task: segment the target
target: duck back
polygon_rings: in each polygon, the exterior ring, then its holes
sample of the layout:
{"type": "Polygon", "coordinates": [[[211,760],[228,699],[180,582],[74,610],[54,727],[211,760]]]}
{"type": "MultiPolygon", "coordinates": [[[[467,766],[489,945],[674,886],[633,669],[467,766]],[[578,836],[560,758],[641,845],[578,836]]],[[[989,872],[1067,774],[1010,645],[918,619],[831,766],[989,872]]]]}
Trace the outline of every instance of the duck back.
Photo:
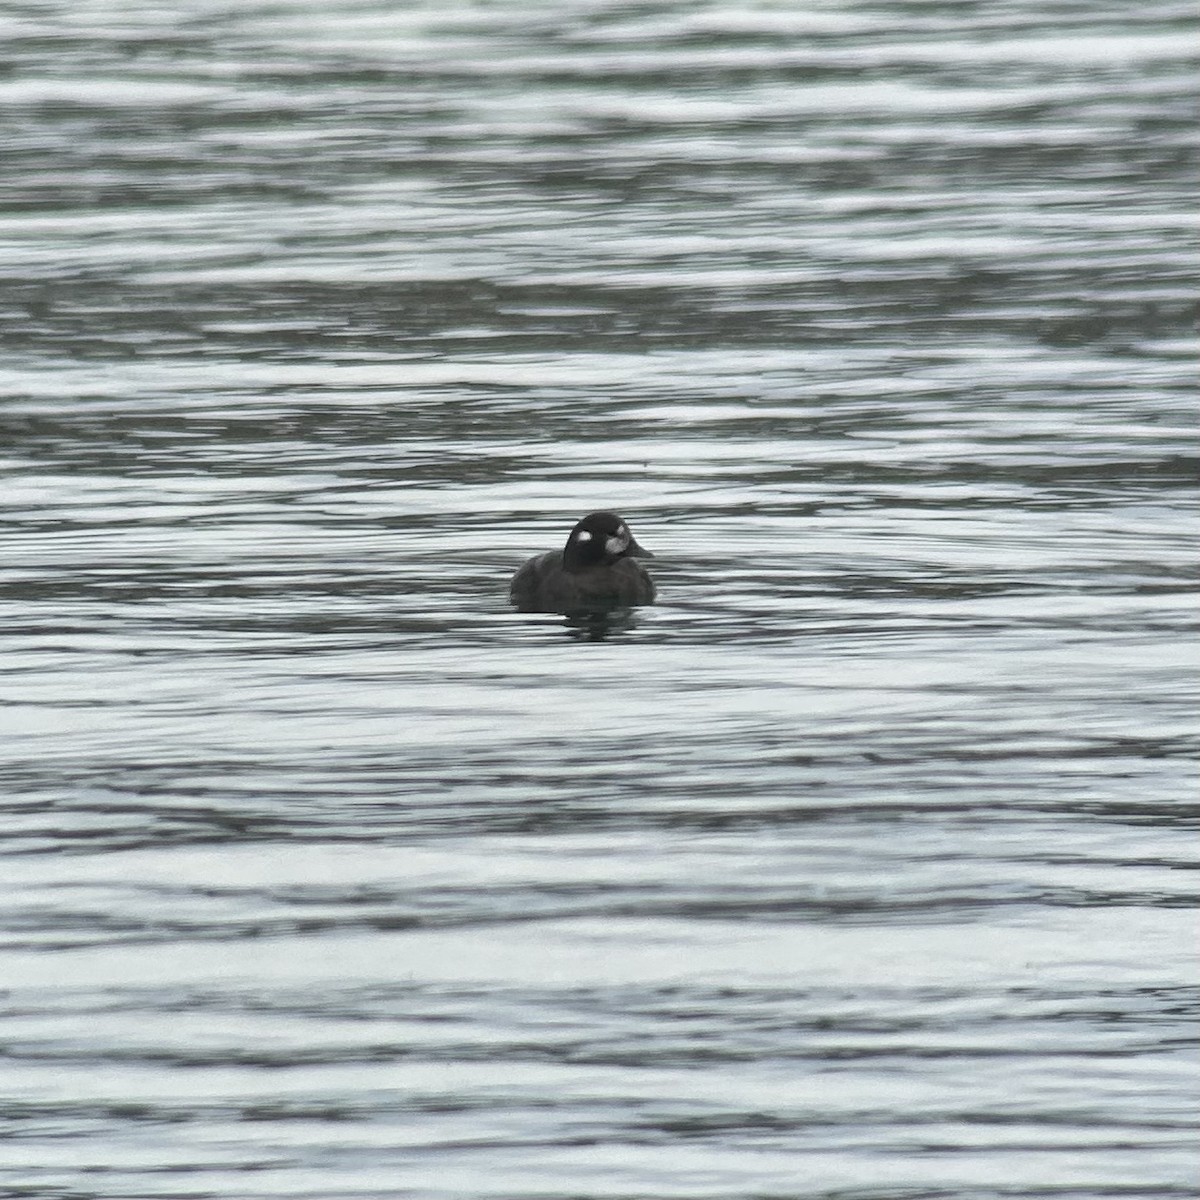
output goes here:
{"type": "Polygon", "coordinates": [[[627,558],[570,572],[565,569],[562,551],[551,551],[530,559],[518,570],[511,583],[510,599],[521,612],[566,612],[652,604],[655,597],[655,587],[648,573],[635,559],[627,558]]]}

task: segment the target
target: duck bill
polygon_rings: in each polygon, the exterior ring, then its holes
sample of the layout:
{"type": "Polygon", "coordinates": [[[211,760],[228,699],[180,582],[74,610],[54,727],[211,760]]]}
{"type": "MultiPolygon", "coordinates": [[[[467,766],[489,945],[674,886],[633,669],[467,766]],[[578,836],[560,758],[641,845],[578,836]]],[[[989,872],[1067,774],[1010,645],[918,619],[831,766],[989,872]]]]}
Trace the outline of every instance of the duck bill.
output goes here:
{"type": "Polygon", "coordinates": [[[629,545],[626,551],[626,556],[641,558],[652,558],[656,557],[653,553],[643,548],[636,540],[631,538],[629,545]]]}

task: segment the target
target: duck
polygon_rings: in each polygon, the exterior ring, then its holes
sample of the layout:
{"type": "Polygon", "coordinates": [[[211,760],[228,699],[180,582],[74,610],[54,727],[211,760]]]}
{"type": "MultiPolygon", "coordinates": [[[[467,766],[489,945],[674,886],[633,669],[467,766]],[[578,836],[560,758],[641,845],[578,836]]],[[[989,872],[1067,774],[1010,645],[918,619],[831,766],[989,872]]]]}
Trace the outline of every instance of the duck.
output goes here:
{"type": "Polygon", "coordinates": [[[611,511],[590,512],[575,524],[562,551],[549,551],[529,559],[516,572],[510,584],[510,600],[521,612],[553,612],[565,614],[653,604],[657,592],[650,576],[637,559],[655,557],[637,542],[624,519],[611,511]]]}

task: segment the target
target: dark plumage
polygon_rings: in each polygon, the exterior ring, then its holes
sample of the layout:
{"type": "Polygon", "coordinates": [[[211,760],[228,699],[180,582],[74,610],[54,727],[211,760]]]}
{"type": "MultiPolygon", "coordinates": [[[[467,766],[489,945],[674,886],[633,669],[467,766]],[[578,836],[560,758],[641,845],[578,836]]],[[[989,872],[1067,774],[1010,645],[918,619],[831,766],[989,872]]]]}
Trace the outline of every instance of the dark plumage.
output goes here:
{"type": "Polygon", "coordinates": [[[563,551],[551,551],[530,559],[515,573],[510,588],[510,599],[520,611],[567,613],[651,604],[655,597],[655,587],[649,575],[635,559],[654,557],[636,542],[623,518],[609,512],[596,512],[585,517],[574,526],[563,551]]]}

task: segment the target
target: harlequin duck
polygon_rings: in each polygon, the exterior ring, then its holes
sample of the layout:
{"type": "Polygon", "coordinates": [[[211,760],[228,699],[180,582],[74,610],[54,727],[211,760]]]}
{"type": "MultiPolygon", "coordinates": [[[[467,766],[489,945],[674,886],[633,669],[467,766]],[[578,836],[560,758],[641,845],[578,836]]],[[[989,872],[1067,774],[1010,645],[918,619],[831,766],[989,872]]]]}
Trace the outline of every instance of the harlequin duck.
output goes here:
{"type": "Polygon", "coordinates": [[[564,613],[651,604],[655,597],[655,587],[649,575],[635,559],[654,557],[637,543],[624,520],[612,512],[596,512],[584,517],[574,526],[563,551],[551,551],[529,559],[516,573],[510,585],[510,600],[520,611],[564,613]]]}

